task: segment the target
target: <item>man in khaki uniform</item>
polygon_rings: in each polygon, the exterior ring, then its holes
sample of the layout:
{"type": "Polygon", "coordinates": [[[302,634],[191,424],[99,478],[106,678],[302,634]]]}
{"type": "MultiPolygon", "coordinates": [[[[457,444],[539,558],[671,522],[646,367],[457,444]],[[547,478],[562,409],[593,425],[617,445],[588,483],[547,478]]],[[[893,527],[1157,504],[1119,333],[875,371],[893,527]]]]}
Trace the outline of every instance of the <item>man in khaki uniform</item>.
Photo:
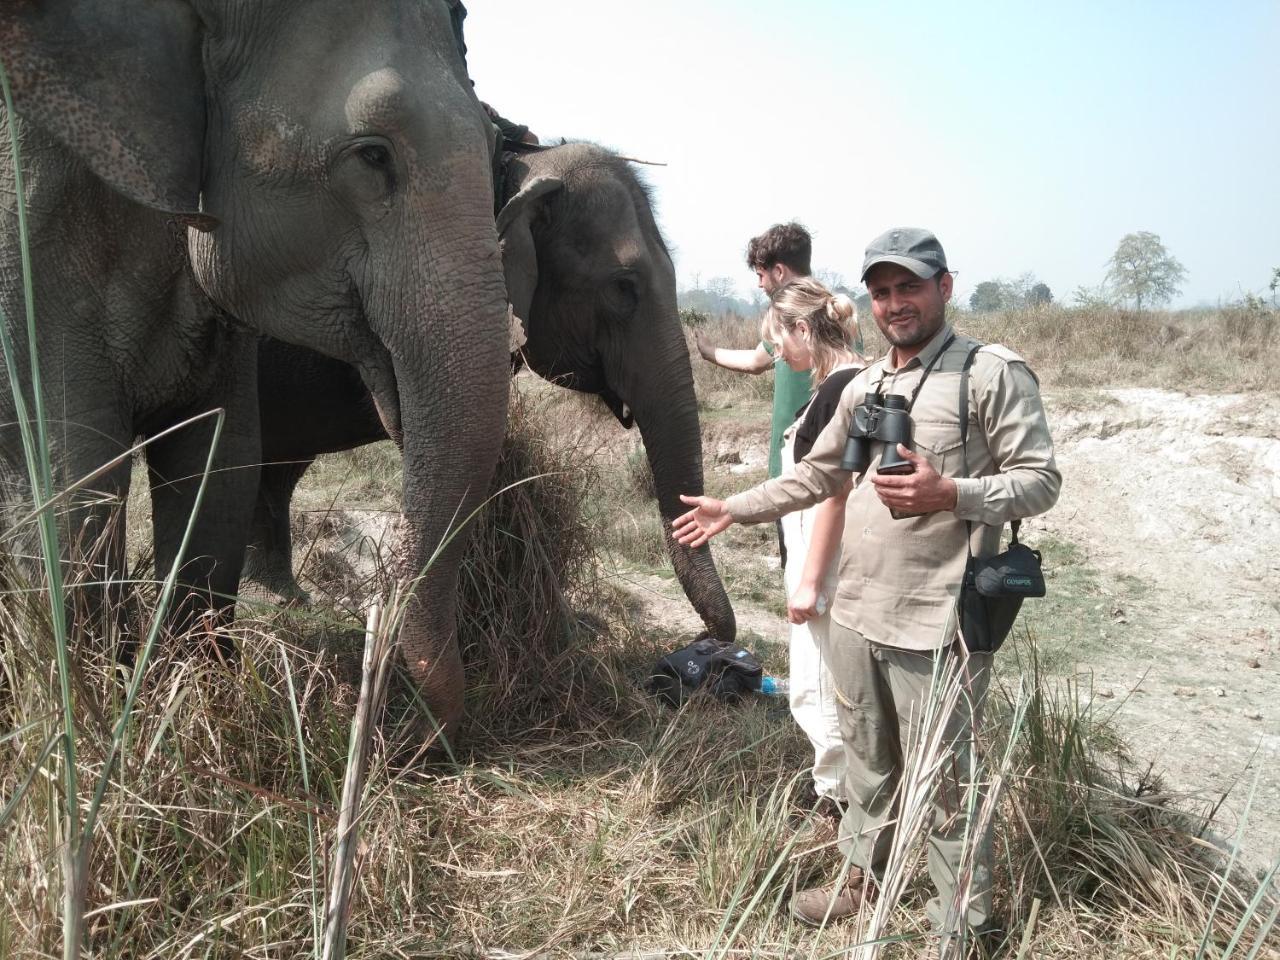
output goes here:
{"type": "MultiPolygon", "coordinates": [[[[969,432],[962,457],[958,393],[965,359],[977,342],[952,330],[943,317],[953,286],[941,243],[928,231],[899,227],[876,238],[867,249],[862,272],[878,327],[892,346],[887,355],[858,375],[843,392],[838,411],[793,475],[769,480],[724,502],[707,497],[685,497],[695,508],[673,522],[680,542],[698,546],[733,523],[767,521],[825,499],[852,482],[847,505],[837,592],[833,603],[829,654],[848,765],[846,788],[849,806],[842,825],[842,848],[854,864],[845,887],[801,891],[792,900],[792,912],[800,921],[819,923],[853,915],[869,896],[890,848],[904,744],[913,741],[939,657],[961,658],[967,689],[945,724],[945,740],[953,753],[952,776],[935,795],[927,865],[938,894],[927,906],[935,931],[952,938],[961,932],[960,920],[950,917],[967,824],[962,803],[972,738],[989,678],[991,654],[964,652],[957,637],[956,603],[969,549],[979,558],[995,555],[1004,523],[1044,512],[1056,502],[1061,482],[1036,378],[1021,357],[1001,346],[982,347],[969,368],[969,432]],[[915,397],[910,409],[914,450],[896,447],[915,469],[908,475],[879,474],[880,442],[865,473],[855,477],[840,466],[854,410],[870,391],[915,397]]],[[[992,926],[989,837],[980,838],[965,924],[975,931],[992,926]]]]}

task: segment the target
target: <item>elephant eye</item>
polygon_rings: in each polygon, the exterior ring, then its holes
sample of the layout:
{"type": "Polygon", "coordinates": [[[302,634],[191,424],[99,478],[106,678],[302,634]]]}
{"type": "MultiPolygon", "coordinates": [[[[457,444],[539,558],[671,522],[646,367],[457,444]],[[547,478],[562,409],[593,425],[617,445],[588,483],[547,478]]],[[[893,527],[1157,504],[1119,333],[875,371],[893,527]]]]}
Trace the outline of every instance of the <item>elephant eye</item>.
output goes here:
{"type": "Polygon", "coordinates": [[[354,205],[353,210],[359,217],[372,217],[375,221],[386,215],[397,191],[397,156],[394,144],[378,134],[358,136],[343,144],[333,160],[333,183],[344,200],[354,205]]]}
{"type": "Polygon", "coordinates": [[[627,274],[622,274],[614,277],[610,283],[609,300],[622,311],[628,313],[632,312],[639,303],[639,289],[638,284],[634,276],[627,274]]]}
{"type": "Polygon", "coordinates": [[[375,169],[384,170],[390,166],[391,162],[390,151],[384,146],[380,144],[364,144],[358,150],[358,155],[366,164],[375,169]]]}

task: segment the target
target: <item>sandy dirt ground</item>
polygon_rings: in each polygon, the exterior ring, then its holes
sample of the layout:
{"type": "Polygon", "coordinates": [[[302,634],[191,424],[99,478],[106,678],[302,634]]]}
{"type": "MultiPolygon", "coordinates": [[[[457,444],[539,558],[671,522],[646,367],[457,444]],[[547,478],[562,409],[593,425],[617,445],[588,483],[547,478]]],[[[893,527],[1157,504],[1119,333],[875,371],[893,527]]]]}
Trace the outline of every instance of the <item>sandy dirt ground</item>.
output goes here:
{"type": "MultiPolygon", "coordinates": [[[[1280,397],[1251,395],[1192,396],[1163,390],[1119,389],[1046,396],[1065,488],[1056,508],[1031,526],[1032,535],[1066,541],[1076,549],[1075,561],[1090,566],[1096,591],[1079,601],[1092,607],[1090,636],[1078,637],[1080,657],[1068,656],[1062,669],[1083,676],[1101,714],[1110,716],[1131,749],[1133,768],[1140,772],[1150,764],[1166,790],[1208,805],[1227,795],[1218,813],[1218,835],[1232,840],[1256,781],[1256,793],[1245,824],[1243,848],[1249,867],[1269,865],[1280,852],[1280,519],[1280,397]]],[[[647,605],[651,617],[668,629],[696,630],[698,623],[675,582],[655,575],[625,575],[647,605]]],[[[764,457],[758,440],[717,441],[712,430],[707,468],[743,473],[764,457]]],[[[787,625],[778,615],[734,597],[741,629],[782,639],[787,625]]]]}
{"type": "Polygon", "coordinates": [[[1190,396],[1158,390],[1118,389],[1100,394],[1111,401],[1068,412],[1049,408],[1065,482],[1060,502],[1042,526],[1087,550],[1087,562],[1105,572],[1136,576],[1147,588],[1114,615],[1103,644],[1089,646],[1096,690],[1121,700],[1115,721],[1138,758],[1154,762],[1169,787],[1211,797],[1230,791],[1222,812],[1224,833],[1234,832],[1256,779],[1257,789],[1245,827],[1245,848],[1252,863],[1271,862],[1280,851],[1280,520],[1280,397],[1261,395],[1190,396]]]}

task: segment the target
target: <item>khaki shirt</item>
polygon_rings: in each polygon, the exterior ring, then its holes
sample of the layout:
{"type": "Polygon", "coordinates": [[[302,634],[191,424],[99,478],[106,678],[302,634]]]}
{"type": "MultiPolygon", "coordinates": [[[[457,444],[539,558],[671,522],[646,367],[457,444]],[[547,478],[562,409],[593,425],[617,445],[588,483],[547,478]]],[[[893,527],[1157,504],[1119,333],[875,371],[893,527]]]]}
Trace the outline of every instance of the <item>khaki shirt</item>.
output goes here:
{"type": "MultiPolygon", "coordinates": [[[[848,499],[837,590],[831,612],[834,619],[877,643],[918,651],[949,645],[956,633],[955,607],[967,558],[965,521],[973,521],[972,552],[982,558],[999,552],[1000,531],[1005,522],[1042,513],[1056,503],[1061,483],[1036,378],[1021,357],[999,345],[984,347],[975,357],[969,373],[968,476],[963,466],[959,417],[959,380],[966,355],[978,342],[960,334],[936,361],[911,411],[913,447],[943,475],[957,479],[956,510],[894,520],[866,475],[859,476],[848,499]]],[[[896,370],[891,367],[892,352],[859,374],[845,390],[833,418],[793,473],[765,482],[726,501],[734,521],[749,523],[771,520],[836,494],[851,474],[839,468],[853,411],[871,387],[910,397],[926,367],[953,331],[946,325],[918,355],[896,370]]],[[[882,443],[873,440],[869,475],[877,471],[882,443]]]]}

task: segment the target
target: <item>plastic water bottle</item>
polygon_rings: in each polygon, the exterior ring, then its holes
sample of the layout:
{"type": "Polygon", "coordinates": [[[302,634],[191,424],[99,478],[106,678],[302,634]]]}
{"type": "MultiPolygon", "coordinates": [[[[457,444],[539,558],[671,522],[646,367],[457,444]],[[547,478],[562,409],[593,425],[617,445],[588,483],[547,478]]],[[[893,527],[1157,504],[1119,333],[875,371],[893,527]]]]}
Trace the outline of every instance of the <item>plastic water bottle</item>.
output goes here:
{"type": "Polygon", "coordinates": [[[767,695],[784,697],[789,695],[789,678],[784,677],[762,676],[759,689],[761,693],[767,695]]]}

